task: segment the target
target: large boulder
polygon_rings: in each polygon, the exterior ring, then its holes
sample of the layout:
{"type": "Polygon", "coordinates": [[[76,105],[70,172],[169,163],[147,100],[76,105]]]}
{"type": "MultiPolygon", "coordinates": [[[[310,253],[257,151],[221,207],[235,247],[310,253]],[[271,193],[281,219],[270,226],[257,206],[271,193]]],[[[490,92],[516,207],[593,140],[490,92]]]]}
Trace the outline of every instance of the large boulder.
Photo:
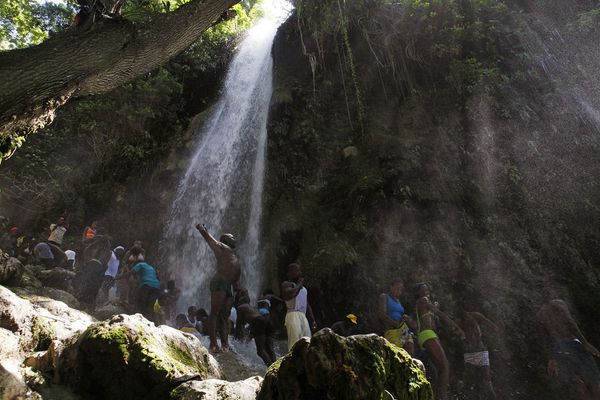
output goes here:
{"type": "Polygon", "coordinates": [[[294,400],[311,399],[352,400],[356,399],[369,400],[379,400],[385,398],[392,398],[406,400],[433,400],[431,387],[419,365],[403,350],[391,344],[386,340],[376,335],[362,335],[345,338],[337,335],[329,329],[323,329],[315,334],[311,339],[301,339],[284,358],[280,359],[269,368],[257,400],[294,400]]]}
{"type": "Polygon", "coordinates": [[[51,299],[63,302],[68,306],[77,310],[80,306],[80,303],[71,293],[51,287],[41,286],[43,287],[29,286],[24,287],[11,287],[10,290],[17,294],[20,297],[30,301],[30,302],[39,304],[51,299]]]}
{"type": "Polygon", "coordinates": [[[215,379],[211,379],[202,381],[189,381],[179,386],[171,392],[171,400],[255,400],[260,390],[263,379],[259,376],[255,376],[242,381],[232,382],[215,379]]]}
{"type": "Polygon", "coordinates": [[[43,284],[45,286],[54,288],[69,292],[73,292],[73,280],[76,276],[75,272],[67,270],[63,268],[56,267],[51,269],[36,269],[36,276],[43,284]]]}
{"type": "Polygon", "coordinates": [[[161,399],[168,398],[169,392],[180,384],[191,379],[221,378],[221,373],[216,362],[197,338],[166,326],[157,327],[139,314],[133,315],[117,315],[111,319],[93,324],[81,335],[77,341],[65,348],[60,356],[58,368],[62,382],[73,387],[83,396],[92,398],[145,399],[161,399]]]}

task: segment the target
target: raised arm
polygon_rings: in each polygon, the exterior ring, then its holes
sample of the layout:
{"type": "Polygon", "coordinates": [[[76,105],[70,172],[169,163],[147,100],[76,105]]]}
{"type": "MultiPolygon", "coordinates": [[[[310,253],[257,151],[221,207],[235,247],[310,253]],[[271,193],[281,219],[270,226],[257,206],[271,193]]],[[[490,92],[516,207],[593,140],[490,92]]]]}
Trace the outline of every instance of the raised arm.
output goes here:
{"type": "Polygon", "coordinates": [[[297,296],[300,291],[303,287],[303,282],[301,279],[297,284],[287,281],[283,282],[281,288],[282,299],[285,301],[291,300],[297,296]]]}
{"type": "Polygon", "coordinates": [[[202,224],[198,224],[197,223],[196,228],[212,250],[216,255],[220,252],[220,245],[219,247],[220,242],[217,241],[207,230],[206,226],[202,224]]]}
{"type": "Polygon", "coordinates": [[[427,305],[430,310],[437,316],[448,326],[452,328],[455,332],[461,339],[465,339],[466,336],[462,329],[450,318],[443,312],[433,304],[427,298],[427,305]]]}
{"type": "Polygon", "coordinates": [[[481,313],[477,312],[472,312],[473,317],[476,319],[479,324],[488,326],[491,330],[496,331],[498,331],[498,326],[493,322],[487,318],[481,313]]]}

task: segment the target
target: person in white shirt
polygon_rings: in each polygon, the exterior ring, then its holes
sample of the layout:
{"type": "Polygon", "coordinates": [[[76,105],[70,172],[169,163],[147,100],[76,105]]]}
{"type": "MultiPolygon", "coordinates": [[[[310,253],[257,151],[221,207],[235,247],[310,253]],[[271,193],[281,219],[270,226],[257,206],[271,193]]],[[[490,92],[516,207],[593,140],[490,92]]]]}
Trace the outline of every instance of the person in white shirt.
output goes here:
{"type": "Polygon", "coordinates": [[[316,330],[317,326],[312,310],[308,302],[308,291],[303,285],[304,279],[302,275],[300,264],[294,263],[289,265],[287,270],[288,280],[283,282],[281,286],[282,299],[286,302],[287,311],[285,319],[285,324],[288,336],[288,349],[291,349],[294,344],[302,337],[311,337],[311,327],[316,330]],[[310,326],[307,317],[307,315],[310,320],[310,326]]]}
{"type": "Polygon", "coordinates": [[[116,277],[119,271],[120,261],[124,254],[125,250],[123,246],[117,246],[111,253],[110,259],[107,263],[107,268],[104,275],[104,278],[101,289],[108,298],[108,293],[110,289],[113,285],[116,277]]]}
{"type": "Polygon", "coordinates": [[[64,235],[67,230],[68,225],[66,223],[64,217],[60,217],[57,223],[50,225],[50,233],[48,238],[48,242],[50,242],[58,246],[62,245],[64,235]]]}

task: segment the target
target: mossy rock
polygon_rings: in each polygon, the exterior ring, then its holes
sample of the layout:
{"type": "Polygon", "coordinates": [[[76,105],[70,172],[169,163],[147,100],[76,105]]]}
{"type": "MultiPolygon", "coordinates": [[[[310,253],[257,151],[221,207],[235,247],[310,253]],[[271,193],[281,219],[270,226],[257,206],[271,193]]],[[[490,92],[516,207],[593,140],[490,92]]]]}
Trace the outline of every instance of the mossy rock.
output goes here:
{"type": "Polygon", "coordinates": [[[63,383],[73,386],[77,391],[86,397],[97,399],[163,399],[169,397],[169,392],[181,383],[190,379],[220,378],[221,374],[216,363],[197,338],[166,326],[157,327],[139,314],[131,315],[118,315],[108,320],[91,325],[75,343],[65,349],[62,354],[59,368],[63,383]]]}
{"type": "Polygon", "coordinates": [[[311,340],[303,339],[296,343],[289,353],[270,367],[265,377],[258,400],[281,400],[322,399],[341,400],[350,399],[379,400],[392,397],[398,400],[432,400],[433,396],[430,384],[416,362],[403,350],[376,335],[362,335],[345,338],[335,334],[329,329],[323,329],[314,335],[311,340]]]}

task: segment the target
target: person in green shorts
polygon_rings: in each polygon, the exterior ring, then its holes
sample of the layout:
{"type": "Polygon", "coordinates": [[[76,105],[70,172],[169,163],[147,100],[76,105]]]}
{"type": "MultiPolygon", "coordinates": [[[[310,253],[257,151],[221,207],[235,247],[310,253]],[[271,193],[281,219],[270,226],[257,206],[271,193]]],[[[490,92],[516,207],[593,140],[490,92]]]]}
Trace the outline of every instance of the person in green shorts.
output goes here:
{"type": "Polygon", "coordinates": [[[215,255],[217,262],[217,266],[215,275],[210,283],[211,299],[211,308],[208,320],[208,329],[210,340],[209,351],[214,352],[226,351],[229,349],[228,338],[229,331],[228,318],[234,301],[233,294],[233,286],[238,284],[241,273],[241,265],[240,260],[235,251],[236,243],[232,234],[223,234],[218,241],[207,232],[206,226],[198,224],[196,227],[215,255]],[[221,340],[221,348],[218,346],[217,339],[217,329],[221,340]]]}
{"type": "Polygon", "coordinates": [[[446,400],[449,380],[449,364],[443,348],[439,339],[435,331],[436,327],[436,316],[454,330],[463,341],[465,339],[465,335],[461,328],[445,314],[438,309],[436,305],[429,300],[430,290],[426,283],[418,283],[415,288],[417,325],[417,340],[420,347],[426,351],[433,363],[436,377],[434,388],[435,394],[435,398],[439,400],[446,400]]]}

